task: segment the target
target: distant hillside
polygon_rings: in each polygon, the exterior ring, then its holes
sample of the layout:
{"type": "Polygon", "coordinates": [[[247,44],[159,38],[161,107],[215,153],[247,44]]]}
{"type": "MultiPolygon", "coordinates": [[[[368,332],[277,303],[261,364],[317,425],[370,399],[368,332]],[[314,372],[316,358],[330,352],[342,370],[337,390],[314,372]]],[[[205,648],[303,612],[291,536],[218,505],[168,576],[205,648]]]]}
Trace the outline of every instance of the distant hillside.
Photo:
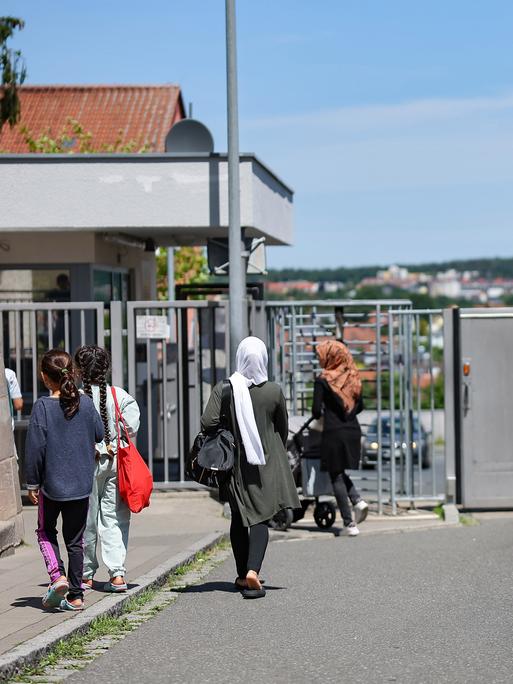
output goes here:
{"type": "MultiPolygon", "coordinates": [[[[374,276],[378,270],[388,269],[389,263],[385,266],[377,265],[353,267],[343,267],[328,269],[287,268],[269,270],[268,280],[306,280],[318,282],[337,281],[348,283],[356,283],[365,277],[374,276]]],[[[482,277],[489,279],[500,277],[513,278],[513,258],[483,258],[479,259],[458,260],[417,264],[398,264],[413,272],[421,272],[432,274],[450,269],[454,269],[458,271],[478,271],[482,277]]]]}

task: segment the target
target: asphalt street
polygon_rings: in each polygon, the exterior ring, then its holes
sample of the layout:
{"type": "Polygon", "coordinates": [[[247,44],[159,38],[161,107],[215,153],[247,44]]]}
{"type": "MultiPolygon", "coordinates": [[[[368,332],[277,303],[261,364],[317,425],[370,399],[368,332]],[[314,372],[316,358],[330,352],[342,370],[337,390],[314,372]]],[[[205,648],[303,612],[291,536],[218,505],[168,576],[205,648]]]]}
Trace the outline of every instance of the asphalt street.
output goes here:
{"type": "Polygon", "coordinates": [[[67,681],[85,684],[184,682],[249,683],[346,682],[350,684],[382,682],[421,683],[491,683],[513,682],[513,523],[506,519],[498,519],[478,525],[368,536],[275,542],[270,545],[263,572],[268,590],[266,598],[247,602],[231,588],[235,572],[231,558],[213,571],[203,582],[184,591],[179,600],[67,681]]]}

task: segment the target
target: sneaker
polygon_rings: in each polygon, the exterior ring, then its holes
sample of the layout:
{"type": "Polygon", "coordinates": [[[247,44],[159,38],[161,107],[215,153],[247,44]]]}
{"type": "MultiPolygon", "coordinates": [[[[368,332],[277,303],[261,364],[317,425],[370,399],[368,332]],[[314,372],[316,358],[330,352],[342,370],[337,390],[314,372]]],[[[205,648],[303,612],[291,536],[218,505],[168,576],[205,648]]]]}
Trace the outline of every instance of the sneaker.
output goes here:
{"type": "Polygon", "coordinates": [[[368,504],[363,500],[361,500],[353,506],[355,515],[355,520],[356,524],[362,523],[366,518],[368,514],[369,509],[368,504]]]}
{"type": "Polygon", "coordinates": [[[342,536],[354,537],[358,535],[359,535],[359,530],[356,524],[356,523],[353,522],[341,529],[339,535],[342,536]]]}

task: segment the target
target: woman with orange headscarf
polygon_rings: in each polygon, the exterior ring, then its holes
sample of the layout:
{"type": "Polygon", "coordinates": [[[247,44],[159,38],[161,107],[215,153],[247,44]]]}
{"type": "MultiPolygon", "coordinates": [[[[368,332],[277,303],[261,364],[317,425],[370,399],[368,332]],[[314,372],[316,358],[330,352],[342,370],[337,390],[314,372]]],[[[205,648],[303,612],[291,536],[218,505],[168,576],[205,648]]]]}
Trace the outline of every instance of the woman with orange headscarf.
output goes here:
{"type": "Polygon", "coordinates": [[[357,525],[367,517],[368,508],[345,470],[359,468],[361,445],[361,431],[357,416],[363,408],[361,379],[351,354],[347,347],[341,342],[336,340],[325,340],[318,345],[317,352],[322,371],[315,381],[312,413],[315,418],[324,417],[324,424],[321,451],[321,470],[329,472],[344,525],[342,533],[348,536],[355,536],[359,534],[357,525]],[[355,514],[355,521],[352,516],[351,503],[355,514]]]}

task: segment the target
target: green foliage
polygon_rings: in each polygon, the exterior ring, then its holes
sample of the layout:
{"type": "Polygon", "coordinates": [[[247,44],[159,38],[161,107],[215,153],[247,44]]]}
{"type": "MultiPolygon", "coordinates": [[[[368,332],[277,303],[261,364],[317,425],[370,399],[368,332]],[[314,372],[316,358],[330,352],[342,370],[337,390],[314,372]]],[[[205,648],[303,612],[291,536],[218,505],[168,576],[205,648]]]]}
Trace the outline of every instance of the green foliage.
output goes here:
{"type": "Polygon", "coordinates": [[[18,18],[3,15],[0,19],[0,84],[1,88],[0,105],[0,133],[4,124],[8,123],[12,128],[20,119],[20,105],[18,91],[18,86],[24,82],[26,77],[26,68],[21,51],[9,48],[9,42],[15,31],[24,29],[24,21],[18,18]]]}
{"type": "Polygon", "coordinates": [[[146,143],[142,144],[135,140],[123,141],[123,130],[119,131],[116,140],[108,144],[96,145],[91,132],[86,131],[79,121],[69,117],[60,133],[54,138],[49,131],[35,137],[26,126],[22,126],[20,131],[23,136],[29,152],[50,154],[55,153],[86,153],[90,154],[99,153],[143,153],[148,151],[150,146],[146,143]]]}
{"type": "MultiPolygon", "coordinates": [[[[175,249],[174,256],[175,284],[182,284],[201,283],[208,281],[208,273],[207,260],[203,248],[199,247],[186,247],[175,249]]],[[[156,255],[157,263],[157,284],[158,298],[162,300],[167,299],[168,293],[167,264],[167,249],[163,248],[159,248],[156,255]]]]}

